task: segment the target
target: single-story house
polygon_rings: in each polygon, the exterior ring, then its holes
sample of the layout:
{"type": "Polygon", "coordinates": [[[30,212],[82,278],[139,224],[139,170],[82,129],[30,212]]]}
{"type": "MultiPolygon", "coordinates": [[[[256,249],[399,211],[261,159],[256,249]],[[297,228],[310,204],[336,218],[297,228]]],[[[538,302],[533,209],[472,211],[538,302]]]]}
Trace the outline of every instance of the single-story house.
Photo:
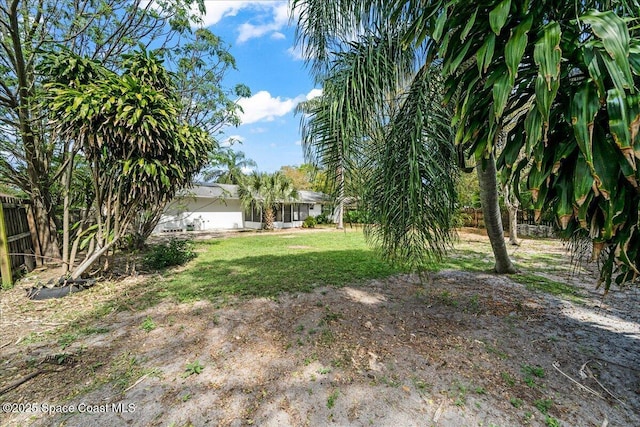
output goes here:
{"type": "MultiPolygon", "coordinates": [[[[262,212],[254,207],[248,211],[244,210],[238,194],[238,186],[234,185],[204,183],[195,185],[181,194],[167,206],[154,232],[187,231],[258,229],[262,228],[262,212]]],[[[301,227],[305,219],[309,216],[316,217],[322,213],[322,206],[328,202],[327,196],[322,193],[300,190],[296,200],[279,204],[276,212],[275,228],[288,228],[301,227]]]]}

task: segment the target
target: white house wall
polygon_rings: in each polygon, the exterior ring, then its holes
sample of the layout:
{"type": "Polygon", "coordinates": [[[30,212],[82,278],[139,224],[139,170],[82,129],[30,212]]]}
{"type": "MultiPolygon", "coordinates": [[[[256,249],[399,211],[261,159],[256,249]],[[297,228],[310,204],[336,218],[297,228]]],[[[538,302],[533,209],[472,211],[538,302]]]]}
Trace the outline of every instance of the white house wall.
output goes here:
{"type": "MultiPolygon", "coordinates": [[[[263,224],[256,222],[244,221],[244,214],[240,201],[236,199],[221,199],[194,197],[190,197],[171,203],[167,208],[154,232],[193,230],[198,231],[208,230],[235,229],[260,229],[263,224]]],[[[302,227],[303,221],[293,221],[289,223],[279,222],[274,223],[275,228],[281,228],[302,227]]],[[[315,217],[322,213],[322,204],[310,204],[309,215],[315,217]]]]}
{"type": "Polygon", "coordinates": [[[229,199],[190,198],[182,200],[181,202],[169,207],[162,217],[160,222],[156,228],[158,232],[167,231],[185,230],[191,225],[195,231],[225,229],[240,229],[244,228],[243,214],[241,205],[239,200],[229,199]]]}

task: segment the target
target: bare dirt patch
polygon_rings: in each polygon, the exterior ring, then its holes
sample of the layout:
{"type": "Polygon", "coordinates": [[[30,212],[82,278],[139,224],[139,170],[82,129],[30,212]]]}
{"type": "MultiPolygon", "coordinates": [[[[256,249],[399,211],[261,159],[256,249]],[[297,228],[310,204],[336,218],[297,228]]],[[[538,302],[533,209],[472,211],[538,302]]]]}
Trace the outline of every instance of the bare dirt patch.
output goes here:
{"type": "MultiPolygon", "coordinates": [[[[97,285],[90,290],[58,300],[25,303],[21,288],[1,293],[0,389],[40,370],[45,371],[0,397],[1,402],[28,405],[74,405],[76,413],[46,415],[41,412],[0,414],[0,425],[135,426],[229,425],[292,426],[310,425],[443,426],[556,426],[640,426],[640,327],[638,290],[614,291],[604,299],[594,288],[594,276],[554,277],[577,286],[583,297],[577,302],[530,290],[510,279],[486,273],[448,270],[426,276],[403,275],[342,288],[321,288],[306,294],[283,295],[276,300],[254,299],[217,307],[208,302],[181,304],[165,301],[145,309],[145,277],[97,285]],[[116,304],[128,303],[129,309],[115,311],[116,304]]],[[[569,260],[558,241],[526,241],[517,251],[532,250],[569,260]]],[[[484,241],[482,236],[462,234],[461,242],[484,241]]]]}

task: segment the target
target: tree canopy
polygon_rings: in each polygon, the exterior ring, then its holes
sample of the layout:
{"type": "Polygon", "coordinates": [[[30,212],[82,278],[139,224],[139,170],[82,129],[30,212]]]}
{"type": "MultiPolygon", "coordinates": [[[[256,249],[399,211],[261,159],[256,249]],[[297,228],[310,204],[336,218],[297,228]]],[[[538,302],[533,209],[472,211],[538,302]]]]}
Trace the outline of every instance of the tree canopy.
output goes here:
{"type": "MultiPolygon", "coordinates": [[[[76,194],[75,189],[83,188],[83,176],[73,165],[85,165],[84,159],[76,158],[78,147],[63,139],[45,118],[50,116],[49,106],[40,100],[49,99],[42,82],[49,76],[42,66],[49,52],[67,58],[65,50],[78,57],[97,61],[107,70],[120,75],[127,66],[127,56],[140,46],[144,51],[152,52],[147,47],[152,45],[156,55],[164,59],[164,67],[172,71],[172,95],[180,101],[180,106],[175,112],[184,122],[204,130],[215,139],[225,124],[238,124],[237,98],[248,95],[248,89],[241,84],[228,89],[221,84],[223,76],[236,65],[228,50],[228,46],[208,29],[200,28],[205,1],[191,0],[173,2],[161,0],[145,1],[43,0],[37,1],[11,0],[0,6],[0,105],[0,152],[0,183],[17,189],[31,198],[44,255],[56,259],[61,257],[58,242],[59,228],[70,228],[68,214],[74,202],[83,203],[73,208],[82,210],[92,203],[82,194],[76,194]]],[[[149,69],[149,78],[154,78],[154,70],[149,69]]]]}
{"type": "Polygon", "coordinates": [[[288,177],[278,171],[272,174],[256,172],[255,171],[240,183],[239,190],[239,196],[242,204],[245,210],[256,208],[261,211],[265,229],[270,230],[274,229],[274,222],[276,218],[275,210],[278,209],[279,204],[295,200],[298,196],[298,191],[288,177]]]}
{"type": "Polygon", "coordinates": [[[381,34],[392,30],[400,32],[404,49],[417,49],[424,53],[422,64],[439,64],[445,78],[446,94],[444,100],[454,107],[455,143],[482,164],[498,153],[497,166],[513,183],[516,192],[520,181],[526,180],[537,212],[550,206],[567,236],[587,237],[593,241],[594,257],[601,259],[601,280],[608,286],[614,279],[619,283],[637,278],[640,266],[639,204],[638,177],[640,102],[638,95],[640,70],[640,4],[636,1],[528,1],[494,0],[480,4],[462,1],[406,0],[363,0],[324,2],[317,0],[297,0],[292,3],[299,16],[299,38],[317,76],[330,74],[331,57],[357,35],[370,30],[381,34]]]}
{"type": "Polygon", "coordinates": [[[45,63],[50,80],[44,86],[48,95],[47,103],[52,123],[61,137],[73,141],[88,163],[91,174],[92,191],[95,195],[91,211],[95,217],[95,231],[91,233],[96,242],[95,251],[72,274],[77,278],[96,258],[107,250],[121,238],[137,213],[158,205],[163,205],[175,195],[177,191],[189,184],[208,159],[208,154],[214,147],[214,142],[208,133],[180,119],[181,105],[174,89],[174,83],[158,58],[150,52],[140,51],[125,55],[122,74],[111,72],[97,62],[68,53],[64,55],[58,53],[45,63]]]}
{"type": "Polygon", "coordinates": [[[466,2],[436,2],[431,11],[433,37],[446,74],[449,97],[456,107],[457,144],[468,147],[479,158],[484,158],[500,144],[504,144],[497,164],[516,185],[526,178],[538,218],[544,207],[551,207],[565,236],[585,236],[593,240],[594,257],[601,260],[601,280],[609,286],[613,278],[619,283],[636,277],[640,266],[640,236],[638,232],[638,208],[640,201],[637,160],[640,156],[640,38],[640,4],[635,1],[611,2],[515,2],[503,0],[486,3],[480,6],[466,2]]]}

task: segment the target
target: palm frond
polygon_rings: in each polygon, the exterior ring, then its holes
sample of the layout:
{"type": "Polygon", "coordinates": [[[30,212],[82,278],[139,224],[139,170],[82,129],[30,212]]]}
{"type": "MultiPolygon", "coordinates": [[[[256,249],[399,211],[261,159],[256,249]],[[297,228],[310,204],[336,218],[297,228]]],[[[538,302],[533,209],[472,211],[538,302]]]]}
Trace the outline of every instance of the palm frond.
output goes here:
{"type": "Polygon", "coordinates": [[[382,255],[388,260],[418,268],[442,257],[453,236],[452,221],[455,209],[456,153],[453,144],[453,132],[450,126],[451,112],[442,106],[443,86],[438,77],[439,71],[426,65],[416,75],[399,108],[387,127],[384,143],[379,147],[368,190],[365,205],[372,218],[372,224],[365,228],[366,236],[379,248],[382,255]]]}

